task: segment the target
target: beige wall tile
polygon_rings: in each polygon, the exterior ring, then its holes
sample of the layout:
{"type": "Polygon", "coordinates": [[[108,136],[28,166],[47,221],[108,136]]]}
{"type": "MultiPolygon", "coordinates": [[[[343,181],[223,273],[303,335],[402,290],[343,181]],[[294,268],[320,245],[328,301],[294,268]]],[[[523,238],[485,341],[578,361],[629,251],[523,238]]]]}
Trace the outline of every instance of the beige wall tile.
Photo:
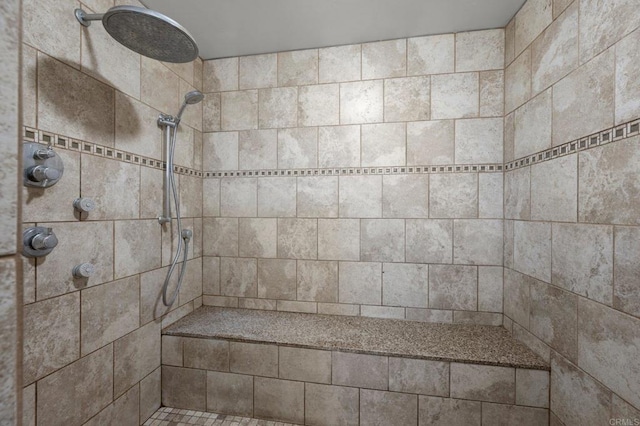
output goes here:
{"type": "Polygon", "coordinates": [[[214,171],[225,170],[238,170],[238,132],[216,132],[214,133],[205,133],[203,136],[203,166],[204,170],[214,171]]]}
{"type": "Polygon", "coordinates": [[[205,242],[203,249],[204,256],[238,256],[238,218],[203,218],[203,238],[205,242]]]}
{"type": "Polygon", "coordinates": [[[482,420],[483,424],[498,424],[502,423],[509,424],[516,424],[524,426],[544,426],[548,425],[549,414],[547,409],[509,405],[486,403],[482,403],[482,420]]]}
{"type": "Polygon", "coordinates": [[[391,40],[362,44],[362,79],[370,79],[394,77],[401,77],[406,75],[406,39],[391,40]]]}
{"type": "Polygon", "coordinates": [[[51,58],[39,52],[38,57],[38,125],[42,129],[108,146],[114,146],[114,89],[51,58]],[[72,90],[79,87],[83,90],[72,90]],[[81,91],[83,96],[78,95],[81,91]]]}
{"type": "Polygon", "coordinates": [[[478,175],[469,173],[452,173],[450,174],[435,174],[430,176],[429,206],[430,210],[429,214],[431,218],[475,218],[478,214],[478,175]]]}
{"type": "Polygon", "coordinates": [[[614,245],[614,293],[613,306],[618,309],[636,316],[640,316],[640,289],[637,285],[637,277],[640,276],[640,265],[637,261],[640,256],[640,228],[634,227],[615,227],[614,245]]]}
{"type": "Polygon", "coordinates": [[[383,266],[383,304],[390,306],[415,307],[419,308],[428,306],[428,269],[426,265],[416,264],[401,264],[385,263],[383,266]]]}
{"type": "Polygon", "coordinates": [[[36,426],[36,385],[32,384],[23,388],[22,393],[22,424],[25,426],[36,426]]]}
{"type": "Polygon", "coordinates": [[[624,141],[587,151],[579,154],[579,206],[578,217],[581,222],[626,224],[627,225],[640,225],[640,219],[637,214],[638,208],[638,193],[640,193],[640,181],[637,174],[637,166],[640,156],[638,145],[639,137],[634,137],[624,141]],[[608,207],[615,205],[613,209],[608,207]]]}
{"type": "Polygon", "coordinates": [[[273,300],[262,299],[248,298],[239,298],[238,301],[238,308],[248,309],[271,310],[276,310],[277,306],[277,301],[273,300]]]}
{"type": "Polygon", "coordinates": [[[297,112],[298,92],[298,88],[274,88],[270,89],[263,89],[259,90],[259,128],[265,128],[295,127],[298,122],[297,112]]]}
{"type": "MultiPolygon", "coordinates": [[[[162,210],[164,193],[163,188],[163,170],[155,169],[148,167],[140,167],[140,218],[145,218],[150,219],[154,217],[156,220],[162,210]]],[[[219,204],[219,197],[216,198],[219,204]]]]}
{"type": "Polygon", "coordinates": [[[206,400],[207,410],[218,413],[242,416],[253,416],[253,388],[254,380],[252,376],[209,371],[207,371],[207,385],[206,400]]]}
{"type": "Polygon", "coordinates": [[[361,390],[360,413],[361,423],[366,424],[388,424],[417,425],[418,399],[417,395],[411,395],[399,393],[368,390],[361,390]]]}
{"type": "Polygon", "coordinates": [[[384,318],[391,319],[405,319],[405,308],[399,307],[377,306],[372,306],[362,305],[360,311],[361,311],[360,315],[366,317],[384,318]]]}
{"type": "Polygon", "coordinates": [[[613,230],[612,226],[579,224],[566,224],[554,223],[552,231],[553,236],[552,249],[552,284],[608,305],[612,305],[613,289],[613,230]]]}
{"type": "Polygon", "coordinates": [[[521,158],[525,156],[533,154],[551,147],[552,125],[552,99],[551,88],[531,100],[515,111],[514,130],[514,158],[521,158]]]}
{"type": "Polygon", "coordinates": [[[203,257],[203,294],[220,294],[220,259],[215,257],[203,257]]]}
{"type": "Polygon", "coordinates": [[[381,280],[382,272],[380,263],[358,262],[339,262],[339,301],[342,303],[356,303],[381,304],[381,280]]]}
{"type": "Polygon", "coordinates": [[[634,119],[640,115],[640,103],[638,100],[640,92],[640,80],[635,72],[640,65],[640,55],[637,54],[637,49],[640,44],[640,31],[636,30],[617,44],[615,48],[616,61],[615,76],[615,123],[618,124],[634,119]]]}
{"type": "Polygon", "coordinates": [[[451,220],[406,219],[406,261],[420,263],[452,263],[453,250],[452,246],[453,234],[453,224],[451,220]]]}
{"type": "Polygon", "coordinates": [[[197,410],[203,411],[207,408],[206,393],[207,388],[206,371],[176,367],[166,366],[162,366],[162,405],[177,408],[197,410]]]}
{"type": "Polygon", "coordinates": [[[41,258],[37,267],[38,278],[36,291],[37,301],[77,290],[81,287],[93,286],[113,280],[113,227],[111,222],[79,222],[61,223],[38,224],[42,226],[51,227],[58,237],[59,242],[55,250],[48,255],[44,263],[41,258]],[[80,280],[74,279],[71,272],[74,266],[87,262],[92,263],[95,267],[95,275],[87,280],[80,280]],[[98,240],[91,240],[86,238],[87,235],[98,235],[102,237],[98,240]]]}
{"type": "Polygon", "coordinates": [[[535,353],[547,362],[550,362],[551,354],[551,348],[539,339],[518,324],[511,322],[513,331],[512,334],[515,339],[524,343],[528,347],[535,353]]]}
{"type": "Polygon", "coordinates": [[[503,69],[498,71],[484,71],[479,74],[480,84],[480,110],[479,115],[482,117],[502,117],[504,114],[504,73],[503,69]]]}
{"type": "Polygon", "coordinates": [[[339,352],[335,351],[332,354],[332,383],[338,385],[342,385],[372,389],[379,389],[384,390],[388,389],[388,358],[381,356],[339,352]]]}
{"type": "Polygon", "coordinates": [[[549,386],[550,376],[548,371],[523,369],[518,368],[516,371],[516,404],[536,407],[549,408],[549,386]]]}
{"type": "Polygon", "coordinates": [[[252,89],[273,87],[277,87],[277,54],[269,54],[249,56],[239,57],[239,87],[241,90],[246,89],[252,89]]]}
{"type": "Polygon", "coordinates": [[[303,301],[326,302],[338,302],[338,263],[326,261],[303,261],[301,260],[297,262],[297,299],[303,301]]]}
{"type": "Polygon", "coordinates": [[[361,222],[361,259],[364,261],[376,261],[403,262],[405,259],[405,237],[404,220],[400,219],[363,219],[361,222]]]}
{"type": "Polygon", "coordinates": [[[530,220],[531,216],[531,189],[530,166],[505,173],[504,181],[505,189],[504,193],[505,201],[505,218],[510,219],[530,220]]]}
{"type": "Polygon", "coordinates": [[[537,93],[547,88],[578,67],[578,2],[573,2],[571,7],[567,10],[544,31],[541,37],[534,41],[531,48],[532,62],[532,93],[537,93]]]}
{"type": "Polygon", "coordinates": [[[203,298],[203,305],[208,306],[228,307],[233,308],[239,308],[239,301],[237,297],[216,296],[212,296],[204,295],[203,298]]]}
{"type": "Polygon", "coordinates": [[[607,7],[603,10],[602,5],[598,2],[591,0],[581,0],[579,23],[580,21],[580,58],[582,63],[587,61],[607,48],[619,40],[625,35],[637,28],[640,24],[640,18],[633,12],[634,2],[629,0],[611,1],[606,3],[607,7]]]}
{"type": "Polygon", "coordinates": [[[316,85],[300,87],[298,101],[298,117],[300,126],[339,125],[340,102],[339,95],[339,84],[325,84],[323,85],[316,85]]]}
{"type": "Polygon", "coordinates": [[[514,60],[505,70],[505,113],[509,113],[529,100],[531,96],[531,49],[527,49],[514,60]]]}
{"type": "Polygon", "coordinates": [[[318,164],[318,132],[317,128],[294,128],[290,129],[278,129],[278,168],[315,168],[318,164]]]}
{"type": "Polygon", "coordinates": [[[458,73],[454,74],[444,74],[431,76],[431,119],[437,119],[461,118],[476,117],[479,112],[479,77],[478,73],[458,73]]]}
{"type": "Polygon", "coordinates": [[[223,92],[221,95],[221,130],[245,130],[258,128],[258,90],[246,90],[237,92],[223,92]]]}
{"type": "Polygon", "coordinates": [[[152,372],[160,366],[161,358],[161,323],[151,322],[114,342],[114,385],[113,392],[116,397],[152,372]]]}
{"type": "Polygon", "coordinates": [[[125,426],[134,426],[139,424],[139,409],[140,391],[139,386],[134,386],[123,395],[117,399],[89,421],[83,424],[87,426],[96,426],[114,424],[125,426]]]}
{"type": "Polygon", "coordinates": [[[578,366],[636,407],[640,406],[640,369],[637,364],[629,361],[635,359],[638,350],[640,339],[640,320],[626,315],[610,308],[580,297],[578,309],[578,366]]]}
{"type": "Polygon", "coordinates": [[[81,192],[84,197],[92,198],[96,204],[96,208],[89,216],[90,220],[119,219],[137,219],[139,215],[140,166],[119,161],[104,159],[89,155],[82,155],[81,184],[81,192]]]}
{"type": "Polygon", "coordinates": [[[23,382],[28,384],[62,367],[79,358],[80,334],[80,294],[74,293],[25,306],[23,313],[24,334],[23,353],[23,382]]]}
{"type": "Polygon", "coordinates": [[[384,124],[377,124],[363,125],[361,128],[361,164],[364,167],[377,166],[390,166],[405,165],[406,161],[406,131],[405,124],[401,123],[386,123],[384,124]]]}
{"type": "Polygon", "coordinates": [[[361,44],[331,47],[319,49],[319,83],[329,83],[345,81],[361,80],[361,44]]]}
{"type": "Polygon", "coordinates": [[[503,137],[504,127],[502,118],[483,118],[479,119],[457,120],[455,123],[455,164],[502,163],[503,159],[503,137]]]}
{"type": "Polygon", "coordinates": [[[463,311],[453,311],[453,322],[456,324],[471,324],[491,326],[503,326],[503,315],[498,313],[485,312],[463,311]]]}
{"type": "Polygon", "coordinates": [[[78,27],[78,21],[68,19],[68,11],[79,5],[73,0],[60,1],[50,0],[43,2],[32,0],[26,0],[22,6],[23,42],[53,57],[58,58],[76,68],[80,69],[80,40],[81,32],[78,27]]]}
{"type": "Polygon", "coordinates": [[[509,268],[513,268],[514,262],[514,221],[505,220],[504,223],[504,266],[509,268]]]}
{"type": "Polygon", "coordinates": [[[360,305],[354,305],[339,303],[318,303],[318,313],[321,314],[330,315],[353,316],[358,316],[360,312],[360,305]]]}
{"type": "Polygon", "coordinates": [[[478,208],[479,218],[504,218],[503,210],[504,202],[503,203],[504,189],[504,177],[502,173],[482,173],[478,175],[478,199],[478,208]]]}
{"type": "Polygon", "coordinates": [[[515,112],[510,112],[512,113],[506,115],[504,119],[505,128],[504,137],[504,161],[507,162],[515,160],[515,112]]]}
{"type": "Polygon", "coordinates": [[[221,258],[220,263],[220,279],[221,293],[226,296],[249,297],[257,297],[257,259],[233,258],[221,258]]]}
{"type": "Polygon", "coordinates": [[[239,230],[238,234],[239,246],[239,256],[244,257],[258,257],[275,258],[277,253],[277,220],[274,218],[241,218],[239,221],[239,230]]]}
{"type": "Polygon", "coordinates": [[[180,182],[179,186],[180,196],[180,206],[182,217],[193,217],[197,218],[202,217],[203,180],[201,178],[193,176],[180,176],[180,182]]]}
{"type": "Polygon", "coordinates": [[[318,84],[318,63],[319,61],[317,48],[309,50],[304,50],[285,52],[281,52],[277,54],[278,66],[278,86],[298,86],[303,85],[318,84]]]}
{"type": "Polygon", "coordinates": [[[230,371],[237,373],[273,377],[278,377],[278,347],[275,345],[244,343],[240,342],[230,342],[230,371]]]}
{"type": "Polygon", "coordinates": [[[338,176],[306,176],[308,177],[297,178],[297,217],[338,217],[338,176]]]}
{"type": "Polygon", "coordinates": [[[531,276],[547,282],[551,282],[551,267],[552,263],[551,248],[551,224],[544,222],[524,222],[516,221],[514,224],[514,269],[531,276]]]}
{"type": "Polygon", "coordinates": [[[576,155],[570,155],[531,166],[531,220],[544,220],[568,222],[573,222],[577,221],[578,159],[576,155]]]}
{"type": "Polygon", "coordinates": [[[217,131],[221,131],[221,114],[222,110],[221,97],[221,93],[208,93],[205,97],[202,108],[203,108],[203,131],[208,132],[217,131]]]}
{"type": "Polygon", "coordinates": [[[239,167],[241,170],[262,169],[273,169],[277,168],[277,131],[274,129],[258,130],[240,131],[238,137],[238,145],[239,167]]]}
{"type": "Polygon", "coordinates": [[[406,308],[406,319],[412,321],[426,322],[435,323],[451,323],[453,320],[453,315],[452,311],[442,310],[423,309],[413,308],[406,308]]]}
{"type": "Polygon", "coordinates": [[[280,311],[292,312],[305,313],[317,313],[317,304],[314,302],[299,301],[277,300],[277,310],[280,311]]]}
{"type": "Polygon", "coordinates": [[[254,381],[254,416],[262,418],[302,424],[304,421],[304,383],[291,381],[256,377],[254,381]]]}
{"type": "Polygon", "coordinates": [[[456,42],[456,72],[476,71],[500,69],[504,68],[504,29],[492,29],[481,31],[463,32],[455,34],[456,42]]]}
{"type": "Polygon", "coordinates": [[[183,342],[188,339],[178,336],[162,335],[161,340],[161,361],[162,365],[182,366],[184,365],[183,358],[184,347],[183,342]]]}
{"type": "Polygon", "coordinates": [[[481,403],[477,401],[470,401],[448,398],[432,397],[419,395],[419,426],[425,426],[440,423],[444,425],[451,424],[456,424],[480,426],[481,418],[481,403]]]}
{"type": "MultiPolygon", "coordinates": [[[[134,99],[119,92],[116,92],[115,99],[115,148],[134,153],[154,158],[162,158],[163,137],[162,132],[158,127],[157,123],[158,111],[134,99]]],[[[178,138],[185,146],[183,135],[179,135],[178,138]]],[[[185,164],[184,161],[180,161],[176,154],[176,163],[185,164]]]]}
{"type": "Polygon", "coordinates": [[[351,260],[356,261],[360,260],[360,221],[356,219],[318,219],[318,258],[326,260],[351,260]]]}
{"type": "Polygon", "coordinates": [[[258,297],[263,298],[296,300],[296,261],[285,259],[258,259],[258,297]]]}
{"type": "Polygon", "coordinates": [[[220,207],[221,215],[228,217],[255,217],[257,214],[257,178],[246,178],[224,178],[221,180],[220,207]]]}
{"type": "Polygon", "coordinates": [[[614,111],[614,73],[615,61],[613,49],[610,49],[593,60],[577,69],[555,85],[553,89],[553,145],[555,146],[611,126],[613,125],[614,111]],[[590,107],[598,104],[597,108],[590,107]]]}
{"type": "Polygon", "coordinates": [[[449,396],[449,363],[436,361],[389,357],[389,390],[399,392],[439,396],[449,396]]]}
{"type": "Polygon", "coordinates": [[[504,280],[504,314],[517,323],[527,329],[529,328],[530,312],[531,301],[530,292],[530,286],[538,281],[533,278],[519,273],[510,269],[505,269],[504,280]]]}
{"type": "Polygon", "coordinates": [[[451,375],[451,395],[452,397],[509,404],[515,403],[515,369],[513,368],[471,364],[451,363],[450,369],[451,375]]]}
{"type": "MultiPolygon", "coordinates": [[[[22,94],[21,99],[22,121],[24,126],[35,127],[37,118],[37,50],[24,43],[21,45],[22,51],[22,94]]],[[[16,49],[18,44],[11,40],[16,49]]],[[[16,84],[13,88],[17,88],[17,79],[16,84]]]]}
{"type": "Polygon", "coordinates": [[[311,219],[278,219],[278,257],[296,259],[317,259],[317,220],[311,219]]]}
{"type": "Polygon", "coordinates": [[[558,18],[558,17],[569,5],[573,3],[572,0],[553,0],[553,18],[554,20],[558,18]]]}
{"type": "Polygon", "coordinates": [[[153,373],[143,379],[140,383],[140,399],[139,418],[141,424],[148,419],[160,406],[161,402],[161,368],[157,368],[153,373]]]}
{"type": "Polygon", "coordinates": [[[296,177],[279,177],[277,178],[259,178],[257,186],[258,196],[258,216],[265,217],[296,217],[296,177]]]}
{"type": "MultiPolygon", "coordinates": [[[[229,371],[229,341],[212,339],[194,338],[183,338],[184,350],[184,367],[217,371],[229,371]]],[[[163,344],[164,342],[164,337],[171,337],[169,336],[163,336],[163,344]]]]}
{"type": "Polygon", "coordinates": [[[310,424],[329,426],[339,425],[344,426],[357,426],[359,423],[359,390],[354,388],[307,383],[305,386],[305,423],[310,424]]]}
{"type": "Polygon", "coordinates": [[[180,93],[180,79],[168,68],[160,62],[141,55],[140,100],[154,108],[165,113],[171,113],[178,110],[182,101],[182,96],[180,93]],[[162,90],[157,89],[162,86],[162,90]]]}
{"type": "Polygon", "coordinates": [[[225,59],[208,60],[203,62],[203,88],[205,92],[213,92],[234,90],[238,90],[238,58],[223,58],[225,59]]]}
{"type": "Polygon", "coordinates": [[[384,115],[385,121],[409,121],[428,120],[430,116],[430,80],[428,76],[426,77],[415,77],[386,79],[384,82],[384,115]]]}
{"type": "Polygon", "coordinates": [[[115,340],[136,329],[139,325],[139,277],[135,276],[88,289],[83,291],[81,306],[81,354],[85,355],[115,340]],[[113,303],[116,299],[118,303],[113,303]]]}
{"type": "Polygon", "coordinates": [[[372,81],[366,81],[340,84],[340,124],[348,124],[374,123],[383,121],[383,84],[382,80],[374,80],[372,81]]]}
{"type": "Polygon", "coordinates": [[[483,220],[454,220],[453,259],[454,263],[461,264],[501,265],[503,257],[503,225],[501,220],[481,219],[483,220]]]}
{"type": "Polygon", "coordinates": [[[624,419],[627,421],[631,420],[640,419],[640,412],[635,408],[623,400],[615,394],[612,394],[612,398],[611,417],[624,419]]]}
{"type": "Polygon", "coordinates": [[[429,268],[429,308],[444,309],[477,310],[477,267],[473,266],[447,265],[431,265],[429,268]]]}
{"type": "Polygon", "coordinates": [[[513,17],[505,27],[505,67],[511,63],[515,57],[515,17],[513,17]]]}
{"type": "Polygon", "coordinates": [[[135,221],[118,221],[114,222],[115,260],[115,278],[120,278],[147,271],[157,268],[161,266],[161,230],[156,220],[137,220],[135,221]]]}
{"type": "Polygon", "coordinates": [[[383,216],[386,218],[403,218],[407,217],[416,218],[424,218],[428,217],[428,197],[429,175],[387,175],[383,176],[383,216]]]}
{"type": "Polygon", "coordinates": [[[279,347],[279,378],[299,381],[331,384],[331,351],[326,351],[296,348],[290,347],[279,347]]]}
{"type": "Polygon", "coordinates": [[[515,53],[517,55],[525,49],[552,21],[552,0],[533,0],[526,3],[516,15],[515,34],[515,53]]]}
{"type": "Polygon", "coordinates": [[[360,167],[361,145],[360,126],[352,126],[319,127],[318,131],[318,166],[322,168],[341,167],[360,167]]]}
{"type": "Polygon", "coordinates": [[[564,424],[599,423],[606,423],[610,417],[611,395],[610,391],[574,365],[560,356],[554,355],[551,360],[551,369],[550,390],[552,397],[550,403],[550,409],[564,424]]]}
{"type": "Polygon", "coordinates": [[[339,205],[340,217],[352,217],[357,218],[378,217],[382,216],[382,176],[340,176],[339,181],[339,205]]]}
{"type": "Polygon", "coordinates": [[[424,165],[454,164],[454,120],[438,120],[434,121],[413,122],[407,123],[407,166],[424,165]]]}
{"type": "Polygon", "coordinates": [[[37,402],[38,424],[82,424],[106,406],[111,403],[113,395],[113,374],[114,370],[113,361],[113,347],[109,345],[67,366],[40,380],[37,385],[37,402]],[[85,380],[88,376],[92,380],[85,380]],[[65,389],[64,393],[59,391],[65,389]]]}
{"type": "Polygon", "coordinates": [[[478,311],[497,312],[503,312],[503,268],[499,266],[482,266],[478,268],[478,311]]]}
{"type": "Polygon", "coordinates": [[[422,75],[448,73],[454,72],[455,56],[455,34],[443,34],[423,37],[416,37],[407,39],[407,75],[422,75]]]}

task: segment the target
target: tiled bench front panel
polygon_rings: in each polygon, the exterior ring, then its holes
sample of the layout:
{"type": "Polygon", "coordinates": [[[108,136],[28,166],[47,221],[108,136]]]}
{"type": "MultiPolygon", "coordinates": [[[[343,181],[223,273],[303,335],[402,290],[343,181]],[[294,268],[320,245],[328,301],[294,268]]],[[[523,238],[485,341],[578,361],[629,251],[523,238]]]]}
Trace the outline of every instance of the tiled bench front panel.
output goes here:
{"type": "Polygon", "coordinates": [[[269,419],[309,425],[399,425],[502,425],[539,426],[548,425],[549,371],[404,358],[219,340],[170,336],[163,336],[162,355],[162,403],[166,406],[269,419]]]}

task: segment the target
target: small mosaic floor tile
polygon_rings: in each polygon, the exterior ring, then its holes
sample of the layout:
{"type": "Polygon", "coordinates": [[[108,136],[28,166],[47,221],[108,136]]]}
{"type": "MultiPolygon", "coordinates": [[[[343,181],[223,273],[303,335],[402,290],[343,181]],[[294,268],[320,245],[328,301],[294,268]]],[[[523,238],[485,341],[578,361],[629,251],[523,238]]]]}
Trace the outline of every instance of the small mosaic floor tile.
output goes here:
{"type": "Polygon", "coordinates": [[[235,416],[181,409],[166,407],[160,407],[144,424],[144,426],[184,426],[191,425],[214,426],[295,426],[294,424],[235,416]]]}

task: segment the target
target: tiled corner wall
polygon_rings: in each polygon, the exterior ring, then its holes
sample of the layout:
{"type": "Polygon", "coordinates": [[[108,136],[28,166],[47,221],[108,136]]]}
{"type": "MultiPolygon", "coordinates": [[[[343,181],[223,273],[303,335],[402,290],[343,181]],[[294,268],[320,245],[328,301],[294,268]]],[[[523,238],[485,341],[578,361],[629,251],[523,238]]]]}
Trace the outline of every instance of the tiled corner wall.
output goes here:
{"type": "Polygon", "coordinates": [[[505,71],[505,261],[504,300],[505,327],[551,363],[551,425],[632,423],[640,419],[640,366],[637,361],[640,350],[640,214],[640,127],[640,12],[636,1],[529,0],[506,28],[505,71]]]}
{"type": "Polygon", "coordinates": [[[20,213],[19,149],[20,121],[19,99],[21,19],[20,14],[21,0],[8,0],[0,3],[0,100],[0,117],[2,117],[0,124],[0,174],[2,182],[0,186],[0,419],[0,423],[18,424],[21,410],[21,346],[21,289],[19,284],[21,279],[20,257],[17,253],[17,237],[19,229],[20,213]]]}
{"type": "Polygon", "coordinates": [[[23,14],[23,139],[51,143],[66,167],[61,181],[49,189],[23,189],[23,226],[37,225],[52,227],[60,242],[46,258],[24,261],[24,425],[91,424],[139,425],[160,406],[160,328],[200,306],[202,291],[201,226],[201,105],[189,106],[181,123],[176,151],[177,177],[185,226],[194,230],[194,244],[187,263],[187,271],[179,298],[169,313],[161,303],[161,289],[177,239],[157,223],[163,201],[162,134],[155,122],[160,112],[176,114],[185,92],[201,87],[202,61],[181,65],[159,63],[131,52],[110,38],[100,24],[83,29],[72,15],[77,6],[97,13],[114,5],[114,1],[24,1],[23,14]],[[71,203],[78,196],[93,198],[97,208],[82,218],[75,213],[71,203]],[[97,273],[87,281],[73,279],[71,269],[82,262],[94,263],[97,273]]]}
{"type": "Polygon", "coordinates": [[[498,29],[216,60],[204,62],[203,161],[204,304],[318,313],[385,317],[444,322],[502,324],[503,154],[503,67],[504,29],[498,29]]]}

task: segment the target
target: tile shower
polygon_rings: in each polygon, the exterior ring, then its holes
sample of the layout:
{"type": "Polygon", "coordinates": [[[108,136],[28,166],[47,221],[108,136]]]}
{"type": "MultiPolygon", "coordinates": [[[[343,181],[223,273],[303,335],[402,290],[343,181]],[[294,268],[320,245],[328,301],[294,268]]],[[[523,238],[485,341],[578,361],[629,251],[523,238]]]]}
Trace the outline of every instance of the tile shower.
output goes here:
{"type": "MultiPolygon", "coordinates": [[[[99,27],[81,31],[68,15],[77,6],[96,11],[113,5],[113,1],[22,1],[22,45],[17,25],[2,28],[3,99],[17,99],[17,81],[22,83],[22,104],[2,104],[3,116],[14,116],[0,134],[3,152],[2,227],[11,238],[0,241],[2,343],[0,407],[9,424],[143,424],[161,404],[161,367],[168,353],[161,330],[202,305],[448,323],[503,326],[551,366],[549,424],[609,424],[610,419],[640,419],[640,365],[637,361],[640,337],[640,205],[636,199],[640,191],[640,12],[632,0],[529,0],[505,28],[173,65],[153,61],[122,48],[99,27]],[[207,94],[204,103],[187,110],[178,139],[179,188],[186,227],[194,229],[194,249],[179,300],[170,312],[159,311],[157,302],[175,238],[159,228],[156,218],[162,204],[162,139],[155,121],[159,113],[177,110],[184,93],[195,88],[207,94]],[[23,188],[18,177],[18,139],[51,143],[65,162],[65,178],[46,191],[23,188]],[[54,253],[37,263],[16,255],[16,234],[34,224],[53,227],[61,239],[54,253]],[[81,262],[95,263],[98,274],[79,289],[68,271],[81,262]],[[93,198],[99,207],[80,221],[70,204],[79,195],[93,198]]],[[[1,4],[2,15],[20,21],[20,1],[1,4]]]]}

